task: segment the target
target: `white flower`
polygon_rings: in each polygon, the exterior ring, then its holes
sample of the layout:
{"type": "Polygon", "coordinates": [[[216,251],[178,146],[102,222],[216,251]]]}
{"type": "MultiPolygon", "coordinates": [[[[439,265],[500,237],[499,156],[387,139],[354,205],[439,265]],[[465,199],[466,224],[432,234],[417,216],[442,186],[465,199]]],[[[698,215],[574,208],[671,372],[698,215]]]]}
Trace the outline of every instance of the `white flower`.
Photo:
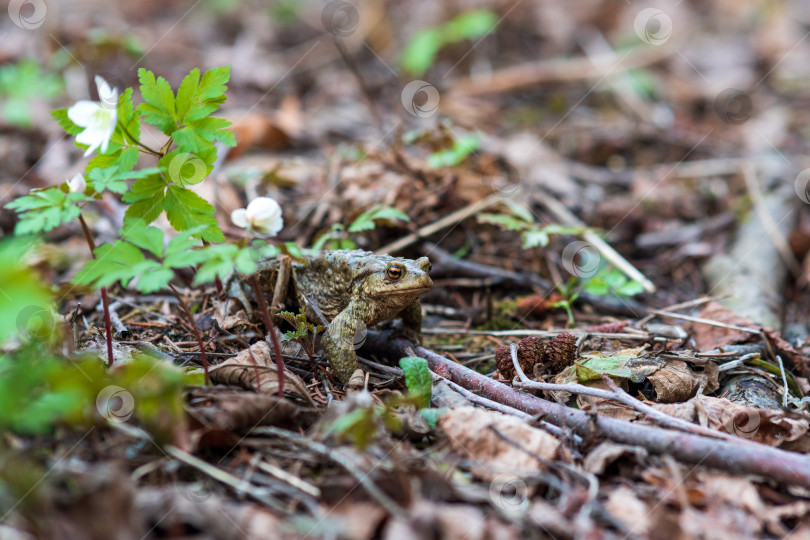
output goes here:
{"type": "Polygon", "coordinates": [[[68,118],[75,124],[85,129],[76,136],[76,142],[90,145],[83,156],[87,156],[100,147],[102,153],[107,151],[109,141],[115,130],[117,119],[118,90],[111,87],[102,77],[96,75],[95,80],[99,96],[100,102],[84,100],[78,102],[68,109],[68,118]]]}
{"type": "Polygon", "coordinates": [[[258,197],[249,203],[246,209],[239,209],[232,212],[231,217],[232,222],[239,227],[246,228],[261,236],[274,236],[280,231],[283,226],[282,210],[278,203],[272,198],[262,197],[258,197]]]}
{"type": "Polygon", "coordinates": [[[86,186],[86,182],[83,176],[77,173],[72,179],[66,180],[70,193],[84,193],[86,186]]]}

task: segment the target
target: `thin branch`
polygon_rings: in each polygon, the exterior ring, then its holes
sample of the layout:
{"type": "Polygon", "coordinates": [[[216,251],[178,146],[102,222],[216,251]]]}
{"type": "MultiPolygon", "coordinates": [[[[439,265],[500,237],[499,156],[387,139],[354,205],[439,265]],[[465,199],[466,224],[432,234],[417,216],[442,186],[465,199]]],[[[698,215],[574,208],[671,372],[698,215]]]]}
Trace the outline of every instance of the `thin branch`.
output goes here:
{"type": "MultiPolygon", "coordinates": [[[[114,361],[112,339],[112,328],[110,314],[109,301],[106,286],[100,288],[105,325],[106,344],[108,360],[108,367],[112,366],[114,361]]],[[[80,223],[86,240],[90,249],[91,255],[96,260],[95,250],[96,245],[88,226],[81,213],[78,217],[80,223]]]]}
{"type": "Polygon", "coordinates": [[[666,311],[654,309],[648,309],[649,312],[660,316],[683,320],[734,330],[755,334],[761,334],[761,330],[721,322],[703,318],[697,317],[666,311]]]}
{"type": "Polygon", "coordinates": [[[369,472],[362,471],[359,466],[337,449],[331,448],[323,444],[303,437],[293,432],[269,426],[260,426],[252,429],[250,434],[267,435],[280,437],[311,450],[330,459],[342,467],[355,478],[358,483],[364,487],[368,494],[392,515],[403,518],[408,515],[403,508],[373,482],[369,478],[369,472]]]}
{"type": "Polygon", "coordinates": [[[285,367],[281,353],[281,347],[276,334],[276,329],[274,325],[261,289],[254,273],[250,278],[257,300],[258,305],[263,317],[267,333],[270,339],[274,352],[278,376],[278,398],[284,399],[285,367]]]}
{"type": "Polygon", "coordinates": [[[666,414],[634,398],[622,390],[607,376],[603,374],[603,380],[610,390],[586,386],[575,383],[563,384],[546,383],[533,381],[529,379],[522,370],[518,361],[516,344],[510,344],[509,348],[514,366],[520,382],[515,381],[512,385],[518,388],[528,388],[545,391],[566,392],[579,395],[586,395],[619,402],[643,414],[660,425],[700,435],[737,442],[741,440],[737,437],[703,427],[666,414]]]}
{"type": "Polygon", "coordinates": [[[163,154],[155,150],[140,142],[140,141],[130,134],[123,122],[119,122],[118,124],[126,136],[130,141],[138,146],[147,153],[159,158],[163,157],[163,154]]]}
{"type": "Polygon", "coordinates": [[[199,329],[195,323],[195,321],[187,305],[175,287],[169,282],[169,287],[177,300],[180,307],[184,313],[189,323],[191,330],[195,334],[201,354],[201,358],[204,370],[205,386],[210,385],[209,372],[209,366],[201,331],[199,329]]]}
{"type": "MultiPolygon", "coordinates": [[[[629,422],[601,415],[596,416],[525,393],[484,376],[422,347],[415,347],[415,354],[426,359],[433,372],[451,380],[477,394],[534,415],[540,415],[548,422],[586,437],[608,439],[618,443],[642,446],[652,453],[670,455],[680,461],[737,473],[746,473],[764,476],[776,481],[810,488],[810,460],[807,456],[755,443],[743,444],[744,439],[729,441],[629,422]]],[[[405,339],[392,338],[379,332],[369,331],[364,350],[388,358],[407,356],[406,349],[414,345],[405,339]]]]}
{"type": "Polygon", "coordinates": [[[242,479],[241,479],[182,450],[170,445],[164,447],[165,452],[174,458],[202,472],[212,478],[230,487],[239,493],[243,493],[248,495],[271,508],[285,515],[289,514],[289,508],[281,502],[269,495],[270,490],[259,488],[242,479]]]}

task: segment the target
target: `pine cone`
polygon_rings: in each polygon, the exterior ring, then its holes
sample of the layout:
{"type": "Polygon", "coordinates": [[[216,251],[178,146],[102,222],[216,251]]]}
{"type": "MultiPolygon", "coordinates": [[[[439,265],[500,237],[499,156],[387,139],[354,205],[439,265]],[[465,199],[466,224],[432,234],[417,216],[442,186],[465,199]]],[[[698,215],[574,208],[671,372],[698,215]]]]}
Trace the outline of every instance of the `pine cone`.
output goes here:
{"type": "Polygon", "coordinates": [[[495,355],[497,368],[503,378],[511,381],[516,375],[511,357],[509,346],[501,346],[496,348],[496,352],[495,355]]]}
{"type": "Polygon", "coordinates": [[[533,371],[535,365],[544,361],[545,349],[544,342],[539,338],[532,335],[521,340],[518,345],[518,357],[519,363],[524,372],[530,375],[533,371]]]}
{"type": "Polygon", "coordinates": [[[573,334],[563,333],[549,340],[546,350],[546,360],[552,372],[558,373],[567,367],[573,364],[576,358],[576,338],[573,334]]]}
{"type": "MultiPolygon", "coordinates": [[[[518,362],[523,372],[529,376],[533,375],[533,368],[535,364],[542,362],[544,354],[544,346],[542,340],[536,337],[527,337],[519,342],[517,352],[518,362]]],[[[501,375],[508,380],[512,380],[516,375],[511,356],[510,350],[508,346],[503,346],[496,349],[496,364],[501,375]]]]}

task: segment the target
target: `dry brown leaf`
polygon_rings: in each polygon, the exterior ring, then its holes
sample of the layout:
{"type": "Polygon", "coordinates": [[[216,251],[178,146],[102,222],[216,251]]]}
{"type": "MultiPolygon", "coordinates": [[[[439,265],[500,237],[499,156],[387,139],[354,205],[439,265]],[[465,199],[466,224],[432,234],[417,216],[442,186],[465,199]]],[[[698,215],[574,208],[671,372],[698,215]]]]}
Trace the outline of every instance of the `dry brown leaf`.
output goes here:
{"type": "MultiPolygon", "coordinates": [[[[752,334],[744,331],[730,329],[699,323],[692,323],[690,332],[696,343],[697,350],[705,351],[731,344],[745,343],[752,339],[752,334]]],[[[707,303],[697,316],[702,318],[727,324],[755,329],[758,327],[749,320],[734,313],[716,302],[712,301],[707,303]]]]}
{"type": "Polygon", "coordinates": [[[603,473],[608,466],[624,455],[629,454],[634,455],[637,461],[647,455],[647,451],[643,447],[625,445],[614,443],[610,441],[604,441],[587,454],[583,462],[583,468],[587,471],[598,475],[603,473]]]}
{"type": "Polygon", "coordinates": [[[655,390],[658,402],[665,403],[683,402],[691,398],[699,388],[701,381],[700,375],[692,371],[687,363],[677,360],[668,362],[665,366],[647,377],[653,386],[655,390]]]}
{"type": "Polygon", "coordinates": [[[522,472],[528,474],[543,469],[543,464],[528,453],[536,454],[547,460],[554,459],[559,449],[560,441],[543,430],[531,427],[518,418],[500,413],[471,407],[462,407],[452,410],[440,418],[439,425],[449,437],[450,443],[454,451],[476,462],[472,468],[474,473],[481,478],[491,481],[504,473],[517,476],[522,472]],[[525,451],[515,447],[498,437],[491,427],[508,439],[520,445],[525,451]]]}
{"type": "MultiPolygon", "coordinates": [[[[266,341],[259,341],[249,348],[242,351],[235,357],[231,358],[208,370],[212,382],[221,384],[237,386],[263,393],[274,394],[278,389],[278,374],[272,349],[266,341]]],[[[284,374],[285,379],[284,391],[305,400],[310,406],[316,406],[310,395],[305,383],[295,374],[285,369],[284,374]]]]}
{"type": "Polygon", "coordinates": [[[644,535],[650,531],[651,523],[651,517],[649,511],[649,505],[642,501],[630,487],[622,485],[611,491],[605,504],[605,509],[609,512],[625,526],[627,530],[639,535],[644,535]]]}
{"type": "Polygon", "coordinates": [[[425,538],[440,538],[450,540],[482,540],[494,538],[512,539],[517,537],[515,530],[494,519],[490,519],[478,508],[472,505],[458,504],[439,504],[426,500],[421,500],[409,508],[407,517],[391,519],[387,524],[382,536],[383,540],[419,540],[425,538]]]}
{"type": "Polygon", "coordinates": [[[210,428],[215,428],[227,431],[243,431],[259,425],[290,425],[296,427],[307,427],[313,423],[319,413],[315,410],[302,408],[289,400],[280,399],[275,395],[218,387],[195,387],[186,392],[187,411],[196,419],[204,423],[210,428]]]}
{"type": "Polygon", "coordinates": [[[722,431],[771,446],[780,446],[786,443],[798,444],[808,438],[808,430],[810,426],[810,420],[803,418],[799,418],[779,410],[771,409],[758,409],[750,407],[743,407],[725,399],[699,395],[696,399],[701,405],[706,414],[708,427],[722,431]]]}

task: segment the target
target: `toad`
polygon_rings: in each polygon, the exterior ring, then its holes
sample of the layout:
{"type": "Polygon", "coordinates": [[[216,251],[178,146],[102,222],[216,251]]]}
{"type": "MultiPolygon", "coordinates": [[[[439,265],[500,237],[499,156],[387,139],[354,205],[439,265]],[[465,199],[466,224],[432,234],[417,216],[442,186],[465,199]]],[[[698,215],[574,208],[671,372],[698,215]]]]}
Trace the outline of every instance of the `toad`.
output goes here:
{"type": "MultiPolygon", "coordinates": [[[[430,263],[427,257],[412,260],[358,250],[321,251],[313,255],[306,255],[303,261],[291,261],[291,275],[296,297],[301,306],[306,306],[307,319],[314,323],[321,322],[318,310],[329,323],[321,339],[324,355],[335,373],[342,382],[346,383],[358,367],[356,350],[362,343],[366,328],[393,317],[402,319],[402,334],[409,340],[420,343],[422,316],[419,295],[431,288],[430,263]]],[[[261,290],[266,293],[273,292],[274,303],[286,297],[286,289],[289,279],[278,279],[280,271],[284,275],[283,263],[275,259],[259,263],[256,275],[261,290]]],[[[247,277],[240,275],[241,288],[249,296],[254,296],[247,277]]]]}

